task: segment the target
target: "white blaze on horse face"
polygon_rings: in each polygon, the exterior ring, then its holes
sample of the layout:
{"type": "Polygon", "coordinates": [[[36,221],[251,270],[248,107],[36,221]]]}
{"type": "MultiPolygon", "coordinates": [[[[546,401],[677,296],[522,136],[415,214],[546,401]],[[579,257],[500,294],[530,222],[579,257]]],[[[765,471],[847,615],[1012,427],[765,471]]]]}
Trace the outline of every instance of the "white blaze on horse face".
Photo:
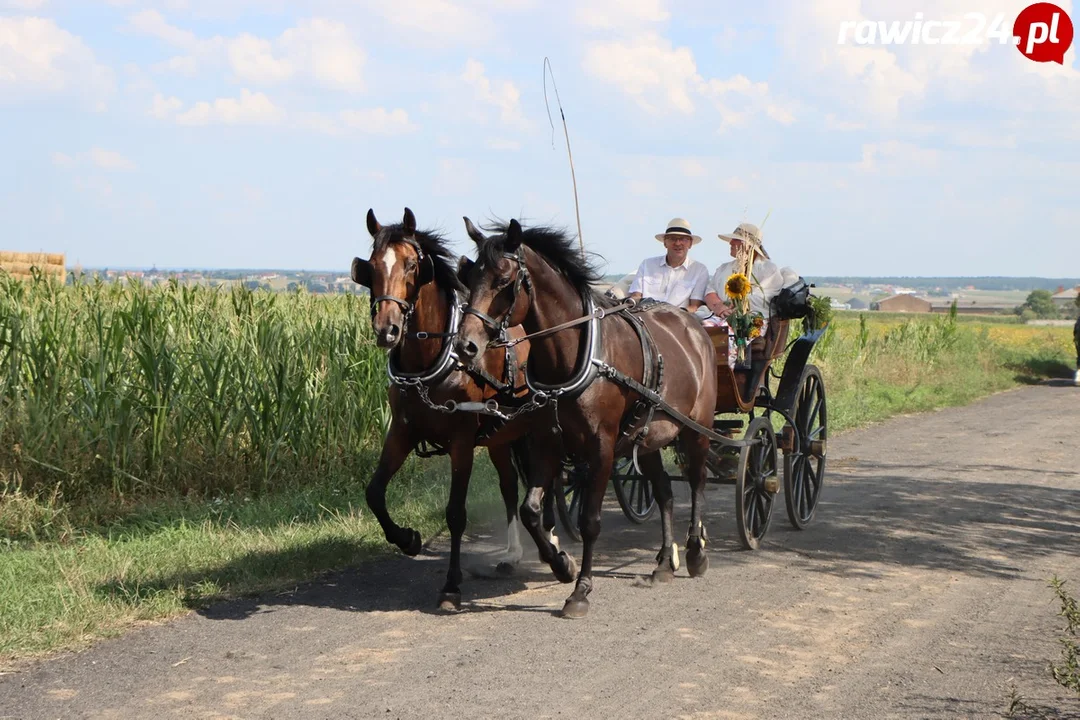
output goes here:
{"type": "Polygon", "coordinates": [[[382,259],[385,270],[385,277],[388,282],[392,276],[393,270],[397,263],[398,259],[396,250],[390,249],[383,253],[382,259]]]}

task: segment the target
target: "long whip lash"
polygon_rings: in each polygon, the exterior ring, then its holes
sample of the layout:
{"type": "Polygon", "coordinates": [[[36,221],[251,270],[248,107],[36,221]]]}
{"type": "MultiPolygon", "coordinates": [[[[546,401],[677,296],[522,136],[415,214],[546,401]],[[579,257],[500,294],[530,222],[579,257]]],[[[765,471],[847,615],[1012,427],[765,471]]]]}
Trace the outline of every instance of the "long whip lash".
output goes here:
{"type": "MultiPolygon", "coordinates": [[[[552,82],[555,92],[564,129],[564,134],[566,141],[573,186],[579,242],[583,258],[585,254],[581,225],[575,172],[565,116],[552,71],[552,82]]],[[[545,56],[544,63],[544,97],[550,125],[552,129],[552,145],[554,150],[554,126],[551,116],[546,89],[547,74],[550,67],[550,60],[545,56]]]]}

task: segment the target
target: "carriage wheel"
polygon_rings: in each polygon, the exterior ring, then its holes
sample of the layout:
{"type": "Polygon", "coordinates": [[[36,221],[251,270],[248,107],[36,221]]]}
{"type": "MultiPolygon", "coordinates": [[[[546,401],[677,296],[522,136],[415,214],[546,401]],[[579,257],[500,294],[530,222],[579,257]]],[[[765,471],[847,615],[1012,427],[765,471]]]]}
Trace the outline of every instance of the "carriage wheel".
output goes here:
{"type": "Polygon", "coordinates": [[[581,541],[579,526],[579,517],[582,499],[584,495],[584,480],[588,474],[588,468],[586,464],[576,465],[564,463],[554,488],[557,512],[563,529],[568,536],[577,542],[581,541]]]}
{"type": "Polygon", "coordinates": [[[769,526],[778,485],[777,476],[777,446],[776,437],[769,420],[764,417],[759,417],[750,422],[743,439],[758,441],[741,453],[739,468],[736,480],[736,518],[741,542],[746,549],[757,549],[769,526]]]}
{"type": "Polygon", "coordinates": [[[618,502],[625,516],[634,523],[640,524],[645,522],[655,514],[657,506],[653,494],[651,482],[637,471],[631,457],[625,458],[616,458],[611,479],[618,502]]]}
{"type": "Polygon", "coordinates": [[[813,517],[821,494],[825,471],[827,424],[825,391],[821,374],[815,365],[807,365],[802,375],[800,387],[792,414],[797,429],[798,445],[784,453],[784,494],[789,520],[796,529],[804,529],[813,517]]]}

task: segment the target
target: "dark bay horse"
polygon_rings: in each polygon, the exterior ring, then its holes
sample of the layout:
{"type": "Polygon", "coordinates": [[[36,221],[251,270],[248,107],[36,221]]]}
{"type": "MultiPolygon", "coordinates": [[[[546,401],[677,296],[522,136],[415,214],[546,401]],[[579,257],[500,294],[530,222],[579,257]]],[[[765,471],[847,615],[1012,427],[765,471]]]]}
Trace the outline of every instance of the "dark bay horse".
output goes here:
{"type": "MultiPolygon", "coordinates": [[[[458,277],[456,259],[439,234],[417,229],[415,215],[406,207],[402,223],[383,227],[369,209],[366,226],[374,241],[370,260],[353,259],[351,279],[371,290],[372,324],[378,345],[389,350],[389,401],[392,417],[377,467],[366,490],[366,499],[389,541],[408,556],[418,555],[422,540],[416,530],[397,526],[386,507],[386,487],[410,453],[426,442],[446,451],[451,459],[451,486],[445,517],[451,534],[450,568],[438,600],[443,609],[460,609],[461,541],[466,525],[466,500],[476,445],[485,446],[498,475],[506,512],[508,540],[506,559],[496,567],[499,574],[509,573],[521,558],[517,512],[519,468],[528,462],[525,436],[531,425],[543,420],[543,414],[527,413],[507,421],[487,414],[448,410],[463,403],[482,403],[494,397],[500,384],[523,391],[521,366],[529,354],[526,342],[518,345],[510,358],[515,374],[508,376],[506,362],[509,354],[497,350],[483,355],[472,376],[463,370],[452,350],[453,334],[461,315],[458,294],[466,290],[458,277]]],[[[549,542],[555,542],[553,504],[546,504],[544,523],[549,542]]],[[[512,333],[521,336],[521,328],[511,328],[512,333]]]]}
{"type": "MultiPolygon", "coordinates": [[[[707,333],[693,315],[661,302],[634,315],[645,329],[636,331],[630,316],[618,312],[532,339],[527,379],[532,390],[543,392],[556,407],[565,451],[589,464],[580,524],[584,553],[576,585],[563,607],[564,617],[582,617],[587,614],[592,583],[592,558],[601,523],[601,507],[615,457],[631,454],[634,444],[626,434],[637,435],[639,466],[651,480],[662,515],[663,540],[653,580],[670,582],[679,566],[678,549],[673,543],[671,486],[659,450],[678,438],[687,461],[686,472],[693,494],[693,511],[687,541],[687,569],[691,576],[703,575],[708,565],[702,519],[708,438],[657,410],[654,415],[635,402],[641,395],[615,379],[612,370],[658,392],[669,406],[711,429],[716,397],[715,351],[707,333]],[[655,359],[662,356],[662,372],[656,381],[655,359]]],[[[614,303],[592,290],[591,283],[600,280],[599,272],[578,254],[566,233],[547,227],[524,228],[515,220],[486,229],[496,234],[486,237],[465,217],[466,229],[478,246],[478,260],[462,268],[471,296],[456,344],[463,358],[483,358],[499,325],[520,323],[530,335],[612,307],[614,303]]],[[[541,501],[550,493],[558,461],[546,453],[533,453],[526,499],[521,508],[521,521],[539,545],[544,544],[539,525],[541,501]]],[[[541,555],[558,575],[567,569],[556,548],[541,549],[541,555]]]]}

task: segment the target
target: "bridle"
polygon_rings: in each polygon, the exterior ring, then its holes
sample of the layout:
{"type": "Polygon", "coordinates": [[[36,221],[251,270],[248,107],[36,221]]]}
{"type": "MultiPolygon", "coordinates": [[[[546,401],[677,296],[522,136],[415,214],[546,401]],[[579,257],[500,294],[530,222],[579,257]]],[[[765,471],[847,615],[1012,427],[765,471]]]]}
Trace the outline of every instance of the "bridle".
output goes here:
{"type": "Polygon", "coordinates": [[[476,309],[470,304],[463,308],[463,313],[476,316],[488,330],[498,334],[499,343],[508,343],[507,330],[515,311],[520,292],[523,288],[531,300],[533,286],[526,266],[523,247],[519,246],[515,253],[503,252],[501,256],[516,262],[518,266],[518,271],[513,284],[513,297],[507,310],[499,321],[494,318],[476,309]]]}
{"type": "MultiPolygon", "coordinates": [[[[379,304],[383,302],[393,302],[399,305],[403,311],[402,336],[406,334],[409,321],[415,309],[416,298],[411,301],[388,294],[370,298],[370,311],[372,320],[374,320],[379,304]]],[[[426,262],[430,265],[433,273],[434,267],[432,258],[425,254],[418,242],[412,237],[402,237],[399,241],[410,245],[418,255],[418,276],[420,264],[426,262]]],[[[419,297],[419,283],[415,294],[419,297]]]]}

